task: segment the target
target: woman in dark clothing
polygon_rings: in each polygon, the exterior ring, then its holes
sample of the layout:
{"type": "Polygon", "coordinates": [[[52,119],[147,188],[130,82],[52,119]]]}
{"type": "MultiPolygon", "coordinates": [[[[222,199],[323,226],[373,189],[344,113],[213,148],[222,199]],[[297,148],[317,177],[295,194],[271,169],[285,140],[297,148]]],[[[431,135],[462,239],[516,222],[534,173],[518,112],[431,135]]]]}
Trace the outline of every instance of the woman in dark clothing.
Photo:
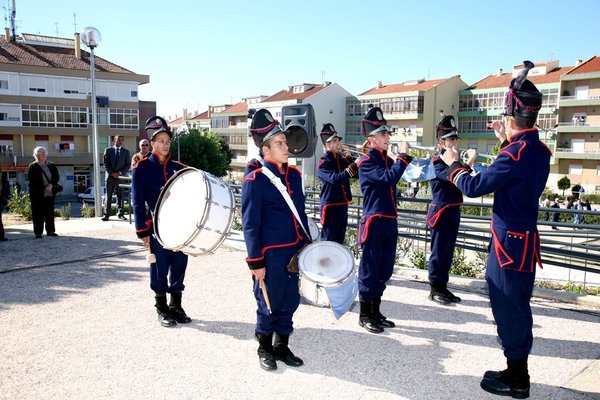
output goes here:
{"type": "Polygon", "coordinates": [[[59,173],[56,167],[53,163],[47,161],[47,150],[43,147],[36,147],[33,151],[33,155],[36,160],[29,165],[28,173],[29,185],[29,193],[31,204],[34,233],[36,238],[42,238],[45,223],[46,231],[48,236],[59,236],[55,233],[54,212],[54,198],[53,187],[59,182],[59,173]]]}
{"type": "Polygon", "coordinates": [[[1,177],[0,188],[0,241],[4,241],[9,240],[5,236],[5,232],[2,220],[2,214],[7,204],[10,197],[10,185],[6,174],[0,172],[1,177]]]}

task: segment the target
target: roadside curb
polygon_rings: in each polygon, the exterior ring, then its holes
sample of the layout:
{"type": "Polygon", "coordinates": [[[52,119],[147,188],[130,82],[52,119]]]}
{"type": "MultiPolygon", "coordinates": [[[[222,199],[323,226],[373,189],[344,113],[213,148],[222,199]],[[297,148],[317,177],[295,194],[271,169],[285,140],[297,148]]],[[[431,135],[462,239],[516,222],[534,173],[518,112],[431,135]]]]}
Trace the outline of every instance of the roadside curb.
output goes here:
{"type": "MultiPolygon", "coordinates": [[[[596,296],[573,293],[545,288],[541,288],[536,286],[533,291],[533,297],[548,300],[596,308],[600,310],[600,296],[596,296]]],[[[484,279],[480,279],[450,275],[450,284],[475,290],[487,294],[487,284],[484,279]]],[[[428,282],[428,271],[408,267],[396,266],[394,271],[394,275],[398,276],[411,278],[426,283],[428,282]]]]}

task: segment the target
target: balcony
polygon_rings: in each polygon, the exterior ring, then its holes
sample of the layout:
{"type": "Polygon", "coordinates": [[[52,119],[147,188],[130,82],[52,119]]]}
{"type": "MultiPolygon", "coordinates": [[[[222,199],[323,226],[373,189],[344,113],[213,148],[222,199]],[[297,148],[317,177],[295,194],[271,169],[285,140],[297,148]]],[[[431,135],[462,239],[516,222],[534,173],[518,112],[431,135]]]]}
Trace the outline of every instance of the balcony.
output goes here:
{"type": "Polygon", "coordinates": [[[559,107],[568,107],[591,106],[600,106],[600,96],[590,96],[582,98],[581,96],[561,96],[559,102],[559,107]]]}
{"type": "Polygon", "coordinates": [[[592,148],[588,148],[582,151],[582,149],[576,149],[569,147],[557,147],[554,153],[554,159],[567,159],[590,160],[600,160],[600,149],[597,147],[593,149],[592,148]]]}
{"type": "Polygon", "coordinates": [[[577,125],[570,121],[568,122],[561,122],[558,124],[557,131],[559,133],[600,133],[600,123],[586,123],[582,125],[578,124],[577,125]]]}

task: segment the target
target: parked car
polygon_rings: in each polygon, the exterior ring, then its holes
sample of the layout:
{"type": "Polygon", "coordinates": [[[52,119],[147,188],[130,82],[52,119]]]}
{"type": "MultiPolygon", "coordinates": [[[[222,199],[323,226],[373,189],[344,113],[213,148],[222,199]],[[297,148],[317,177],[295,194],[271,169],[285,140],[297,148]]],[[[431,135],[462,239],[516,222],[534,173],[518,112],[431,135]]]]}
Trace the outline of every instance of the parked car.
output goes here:
{"type": "MultiPolygon", "coordinates": [[[[95,187],[91,186],[82,193],[79,193],[77,196],[79,202],[82,203],[95,203],[95,187]]],[[[101,200],[103,204],[105,203],[106,191],[106,187],[101,187],[101,200]]],[[[116,196],[114,193],[112,197],[113,203],[116,202],[116,196]]]]}

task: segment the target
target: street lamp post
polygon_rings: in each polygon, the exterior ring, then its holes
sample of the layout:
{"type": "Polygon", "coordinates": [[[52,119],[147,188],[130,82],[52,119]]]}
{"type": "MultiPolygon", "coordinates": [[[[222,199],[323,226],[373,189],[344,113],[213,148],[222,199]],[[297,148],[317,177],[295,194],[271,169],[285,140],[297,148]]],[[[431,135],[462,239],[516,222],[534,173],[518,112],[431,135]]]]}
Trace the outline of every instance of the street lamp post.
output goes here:
{"type": "Polygon", "coordinates": [[[85,27],[81,36],[82,40],[86,46],[90,48],[90,60],[91,82],[91,96],[92,118],[93,152],[93,166],[94,186],[95,216],[97,217],[101,216],[102,212],[100,189],[100,168],[98,143],[97,120],[96,101],[95,78],[95,66],[94,49],[101,43],[101,34],[95,27],[85,27]]]}

